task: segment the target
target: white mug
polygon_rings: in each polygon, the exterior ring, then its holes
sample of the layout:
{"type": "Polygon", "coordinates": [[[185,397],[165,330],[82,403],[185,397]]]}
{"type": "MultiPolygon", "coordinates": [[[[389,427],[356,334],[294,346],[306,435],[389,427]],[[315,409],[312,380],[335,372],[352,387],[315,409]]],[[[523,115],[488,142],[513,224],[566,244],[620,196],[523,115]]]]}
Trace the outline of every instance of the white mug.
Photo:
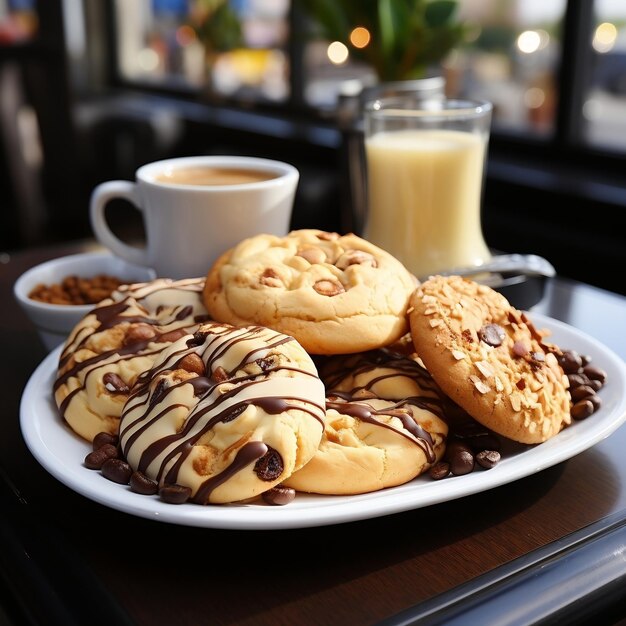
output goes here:
{"type": "Polygon", "coordinates": [[[90,203],[90,218],[93,231],[99,242],[120,257],[132,263],[153,268],[158,276],[177,279],[204,276],[217,258],[224,252],[245,238],[261,233],[284,236],[289,230],[299,173],[295,167],[287,163],[263,158],[240,156],[198,156],[169,159],[146,164],[136,171],[135,182],[118,180],[101,183],[92,192],[90,203]],[[113,233],[106,220],[105,210],[109,200],[125,198],[141,212],[146,232],[145,247],[137,247],[124,242],[113,233]]]}

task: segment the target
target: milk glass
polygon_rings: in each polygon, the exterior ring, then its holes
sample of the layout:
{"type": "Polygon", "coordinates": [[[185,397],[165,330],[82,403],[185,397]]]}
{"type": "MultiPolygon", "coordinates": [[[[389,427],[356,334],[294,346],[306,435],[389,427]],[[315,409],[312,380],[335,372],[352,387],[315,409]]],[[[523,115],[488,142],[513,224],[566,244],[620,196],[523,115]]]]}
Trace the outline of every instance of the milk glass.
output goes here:
{"type": "Polygon", "coordinates": [[[490,102],[450,99],[426,100],[408,95],[372,101],[365,106],[364,121],[368,200],[368,208],[364,230],[364,237],[393,254],[412,272],[420,278],[461,266],[480,266],[492,257],[483,236],[481,214],[486,158],[491,122],[492,106],[490,102]]]}

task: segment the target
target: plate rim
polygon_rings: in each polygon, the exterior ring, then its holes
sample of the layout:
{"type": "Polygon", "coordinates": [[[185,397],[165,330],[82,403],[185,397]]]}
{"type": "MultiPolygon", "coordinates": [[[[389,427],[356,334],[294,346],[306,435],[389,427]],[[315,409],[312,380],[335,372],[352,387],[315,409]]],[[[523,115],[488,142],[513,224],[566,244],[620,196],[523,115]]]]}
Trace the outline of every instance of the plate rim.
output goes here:
{"type": "MultiPolygon", "coordinates": [[[[326,496],[298,493],[295,501],[283,507],[256,503],[200,506],[192,503],[177,505],[162,502],[155,496],[147,496],[131,492],[129,488],[107,480],[98,472],[85,468],[81,462],[91,447],[62,422],[52,398],[52,382],[62,345],[56,348],[46,356],[29,377],[20,401],[20,430],[29,451],[48,473],[75,492],[98,503],[128,514],[173,524],[210,528],[238,530],[273,530],[324,526],[370,519],[430,506],[501,486],[546,469],[581,453],[609,436],[626,421],[626,363],[610,348],[585,332],[566,323],[538,313],[528,313],[535,327],[547,329],[551,334],[565,333],[592,347],[599,367],[610,370],[609,381],[614,404],[613,408],[604,407],[584,421],[576,422],[548,441],[526,449],[502,461],[488,472],[476,471],[464,476],[449,477],[442,481],[434,481],[422,476],[402,485],[370,493],[347,496],[326,496]],[[84,447],[83,456],[71,467],[46,441],[42,431],[47,428],[59,428],[57,435],[66,441],[68,449],[84,447]],[[39,415],[48,403],[55,423],[41,422],[52,415],[39,415]],[[577,429],[587,433],[588,437],[577,440],[570,434],[577,429]]],[[[578,349],[561,341],[556,343],[564,349],[578,349]]]]}

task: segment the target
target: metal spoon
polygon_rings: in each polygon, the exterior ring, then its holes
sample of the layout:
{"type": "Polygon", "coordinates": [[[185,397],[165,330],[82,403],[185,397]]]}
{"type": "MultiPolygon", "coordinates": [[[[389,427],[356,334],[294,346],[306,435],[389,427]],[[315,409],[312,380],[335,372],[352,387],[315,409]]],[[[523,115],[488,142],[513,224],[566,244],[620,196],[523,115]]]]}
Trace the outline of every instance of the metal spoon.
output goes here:
{"type": "Polygon", "coordinates": [[[441,275],[452,275],[469,276],[487,274],[518,274],[526,276],[551,277],[555,276],[556,272],[555,268],[544,258],[540,256],[532,254],[502,254],[493,256],[490,260],[480,265],[452,268],[444,271],[438,272],[441,275]]]}

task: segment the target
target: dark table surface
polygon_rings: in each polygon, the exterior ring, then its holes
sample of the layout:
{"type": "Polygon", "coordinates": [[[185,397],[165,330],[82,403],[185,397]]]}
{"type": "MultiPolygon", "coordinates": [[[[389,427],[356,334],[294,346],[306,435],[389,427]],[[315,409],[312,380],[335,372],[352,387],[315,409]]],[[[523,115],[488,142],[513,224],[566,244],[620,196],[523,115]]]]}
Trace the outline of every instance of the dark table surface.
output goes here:
{"type": "MultiPolygon", "coordinates": [[[[626,612],[626,427],[570,459],[504,486],[436,505],[382,517],[329,526],[287,530],[226,530],[190,527],[159,522],[116,511],[77,494],[52,477],[32,456],[21,435],[18,409],[25,384],[46,353],[32,324],[23,316],[11,293],[14,280],[26,269],[49,258],[82,250],[83,243],[29,250],[0,259],[0,330],[3,431],[0,437],[0,608],[18,624],[169,624],[314,625],[440,623],[451,624],[618,623],[626,612]]],[[[541,302],[531,310],[562,320],[597,339],[626,361],[626,298],[582,284],[552,278],[541,302]]]]}

